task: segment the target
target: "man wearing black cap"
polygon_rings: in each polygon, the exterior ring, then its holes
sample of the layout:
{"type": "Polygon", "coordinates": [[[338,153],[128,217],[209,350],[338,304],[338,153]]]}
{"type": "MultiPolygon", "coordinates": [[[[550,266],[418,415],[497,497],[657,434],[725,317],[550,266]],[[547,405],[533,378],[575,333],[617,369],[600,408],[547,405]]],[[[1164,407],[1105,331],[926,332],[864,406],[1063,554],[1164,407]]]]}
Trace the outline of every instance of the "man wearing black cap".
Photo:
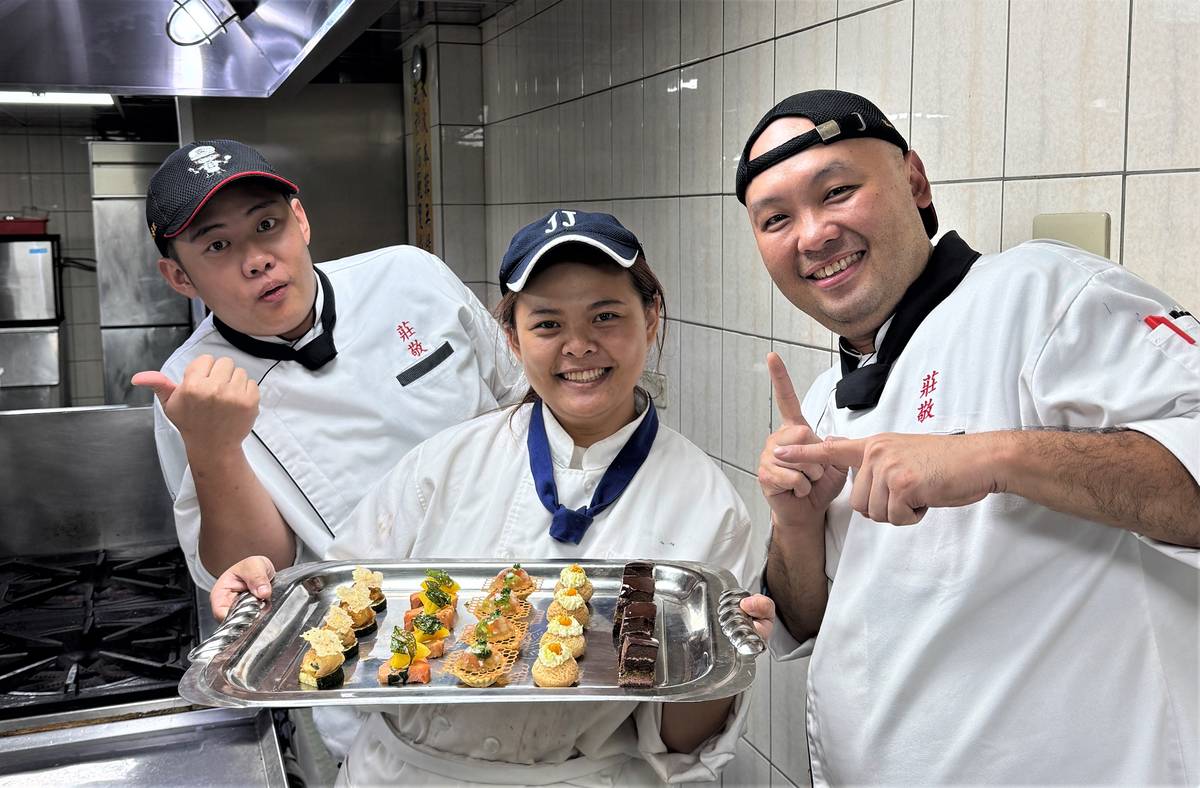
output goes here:
{"type": "MultiPolygon", "coordinates": [[[[801,402],[778,355],[767,358],[782,425],[767,441],[759,466],[759,481],[773,512],[773,539],[765,579],[783,626],[774,628],[773,651],[785,659],[810,654],[807,728],[815,783],[1188,783],[1200,780],[1197,670],[1197,582],[1200,557],[1200,325],[1171,299],[1108,261],[1063,244],[1038,240],[982,257],[951,231],[931,246],[938,224],[923,163],[883,114],[865,98],[840,91],[810,91],[782,101],[752,131],[739,164],[737,188],[771,278],[792,303],[839,336],[840,365],[818,378],[801,402]]],[[[770,600],[748,599],[747,610],[769,619],[770,600]]]]}
{"type": "Polygon", "coordinates": [[[395,459],[436,431],[493,408],[513,395],[519,377],[492,318],[467,288],[435,257],[413,247],[392,247],[314,266],[308,248],[311,230],[295,182],[277,173],[258,151],[229,139],[190,143],[168,157],[152,179],[147,197],[147,224],[161,252],[159,271],[178,293],[202,300],[213,311],[157,373],[139,373],[134,382],[156,389],[157,446],[172,496],[180,539],[196,582],[207,588],[227,566],[252,553],[269,555],[278,566],[290,566],[298,555],[321,555],[346,514],[395,459]]]}

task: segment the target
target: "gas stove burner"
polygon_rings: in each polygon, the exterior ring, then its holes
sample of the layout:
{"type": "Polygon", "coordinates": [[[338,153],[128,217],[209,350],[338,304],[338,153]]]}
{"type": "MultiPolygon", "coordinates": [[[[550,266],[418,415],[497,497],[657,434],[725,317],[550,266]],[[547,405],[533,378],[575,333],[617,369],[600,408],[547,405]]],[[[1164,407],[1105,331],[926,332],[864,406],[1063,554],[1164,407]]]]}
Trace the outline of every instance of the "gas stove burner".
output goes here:
{"type": "Polygon", "coordinates": [[[179,549],[151,551],[103,551],[59,557],[0,561],[0,717],[144,697],[173,691],[188,666],[186,656],[197,640],[193,585],[179,549]]]}
{"type": "Polygon", "coordinates": [[[0,562],[0,617],[13,608],[25,609],[34,606],[74,609],[89,603],[118,604],[129,601],[139,603],[149,597],[171,600],[191,600],[193,588],[180,550],[173,548],[146,555],[132,556],[126,551],[102,551],[56,559],[41,558],[36,561],[18,558],[0,562]]]}

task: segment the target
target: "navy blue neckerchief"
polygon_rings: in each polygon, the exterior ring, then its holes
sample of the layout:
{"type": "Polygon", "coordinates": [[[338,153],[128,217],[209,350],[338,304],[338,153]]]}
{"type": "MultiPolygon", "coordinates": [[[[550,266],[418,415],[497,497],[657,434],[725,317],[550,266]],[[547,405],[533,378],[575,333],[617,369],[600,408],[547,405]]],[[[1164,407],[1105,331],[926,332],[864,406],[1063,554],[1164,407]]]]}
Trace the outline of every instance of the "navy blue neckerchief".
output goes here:
{"type": "Polygon", "coordinates": [[[959,285],[981,253],[970,248],[955,232],[949,231],[936,245],[924,270],[906,291],[896,308],[893,319],[878,349],[875,363],[859,366],[860,356],[848,351],[844,337],[838,342],[843,376],[836,385],[836,407],[857,410],[871,409],[878,403],[892,367],[923,320],[959,285]]]}
{"type": "Polygon", "coordinates": [[[321,283],[324,300],[320,317],[323,332],[298,350],[289,344],[268,342],[249,336],[230,327],[213,314],[213,322],[220,335],[234,347],[256,358],[298,362],[309,370],[317,370],[337,356],[337,350],[334,344],[333,331],[336,321],[334,291],[328,278],[319,268],[313,267],[321,283]]]}
{"type": "Polygon", "coordinates": [[[531,470],[538,496],[545,507],[553,515],[549,534],[557,541],[579,545],[595,517],[618,499],[631,482],[650,452],[658,430],[658,421],[653,402],[648,400],[647,411],[644,417],[603,475],[589,505],[574,511],[559,503],[554,475],[554,468],[542,410],[543,404],[539,397],[533,402],[527,441],[531,470]]]}

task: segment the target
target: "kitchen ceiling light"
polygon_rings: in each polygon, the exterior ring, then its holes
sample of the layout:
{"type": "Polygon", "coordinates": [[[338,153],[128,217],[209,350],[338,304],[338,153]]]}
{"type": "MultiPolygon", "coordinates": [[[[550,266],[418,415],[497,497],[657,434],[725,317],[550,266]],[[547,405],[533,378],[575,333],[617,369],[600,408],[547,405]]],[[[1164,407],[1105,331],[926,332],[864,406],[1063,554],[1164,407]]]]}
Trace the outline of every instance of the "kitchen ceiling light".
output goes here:
{"type": "Polygon", "coordinates": [[[226,30],[228,23],[238,18],[239,14],[223,0],[172,0],[173,6],[166,20],[166,34],[171,41],[180,46],[190,46],[212,42],[213,38],[226,30]]]}
{"type": "Polygon", "coordinates": [[[9,91],[0,91],[0,104],[37,104],[111,106],[114,102],[111,95],[98,93],[35,92],[9,91]]]}

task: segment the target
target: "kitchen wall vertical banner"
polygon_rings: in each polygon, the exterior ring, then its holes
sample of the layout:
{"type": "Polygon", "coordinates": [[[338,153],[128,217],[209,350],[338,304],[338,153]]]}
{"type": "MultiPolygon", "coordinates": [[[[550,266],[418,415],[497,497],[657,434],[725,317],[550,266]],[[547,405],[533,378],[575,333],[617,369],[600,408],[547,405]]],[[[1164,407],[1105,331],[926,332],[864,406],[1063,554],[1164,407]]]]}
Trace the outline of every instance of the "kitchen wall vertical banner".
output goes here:
{"type": "Polygon", "coordinates": [[[430,115],[430,99],[426,84],[424,63],[425,52],[423,47],[414,48],[411,75],[413,82],[412,103],[415,192],[416,202],[415,245],[434,254],[433,202],[432,141],[430,115]]]}

